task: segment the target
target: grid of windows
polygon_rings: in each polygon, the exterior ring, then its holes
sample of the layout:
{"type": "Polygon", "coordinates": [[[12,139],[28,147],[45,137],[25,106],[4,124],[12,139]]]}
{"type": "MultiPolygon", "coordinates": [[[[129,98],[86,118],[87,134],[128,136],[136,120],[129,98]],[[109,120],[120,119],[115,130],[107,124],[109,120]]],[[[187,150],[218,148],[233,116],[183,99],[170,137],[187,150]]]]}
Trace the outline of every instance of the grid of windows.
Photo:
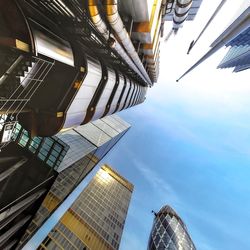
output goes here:
{"type": "Polygon", "coordinates": [[[76,129],[72,130],[70,130],[63,133],[58,134],[57,137],[59,138],[67,144],[71,146],[70,147],[60,166],[59,170],[61,171],[65,169],[73,164],[84,156],[96,149],[96,146],[91,143],[87,140],[80,134],[78,133],[76,129]]]}
{"type": "MultiPolygon", "coordinates": [[[[110,174],[102,167],[96,175],[83,191],[70,208],[64,215],[50,233],[41,245],[39,249],[90,249],[113,250],[119,248],[120,241],[131,196],[132,191],[126,187],[110,174]]],[[[119,176],[120,179],[124,177],[119,176]]]]}
{"type": "Polygon", "coordinates": [[[37,156],[40,160],[44,161],[47,165],[55,169],[57,169],[61,163],[66,153],[69,148],[70,147],[58,138],[53,136],[54,137],[47,137],[43,138],[41,137],[37,137],[31,138],[27,131],[20,126],[22,125],[16,124],[15,130],[13,134],[13,138],[21,147],[25,148],[32,153],[37,156]]]}
{"type": "Polygon", "coordinates": [[[149,239],[148,250],[159,250],[163,249],[170,250],[176,250],[180,249],[187,250],[194,250],[196,249],[187,231],[186,227],[182,221],[176,213],[169,206],[165,206],[157,213],[154,222],[149,239]]]}
{"type": "Polygon", "coordinates": [[[113,128],[106,123],[102,120],[98,120],[91,122],[97,127],[103,131],[105,131],[105,132],[108,136],[113,137],[117,136],[119,133],[113,128]]]}
{"type": "MultiPolygon", "coordinates": [[[[87,138],[86,125],[84,125],[60,134],[55,137],[58,141],[62,140],[63,142],[68,144],[70,147],[63,161],[58,169],[59,174],[56,179],[44,201],[28,228],[24,236],[21,240],[22,244],[26,242],[58,206],[94,167],[102,158],[126,132],[130,126],[121,120],[120,124],[124,123],[126,129],[119,133],[114,137],[109,136],[102,130],[100,128],[96,131],[97,135],[104,134],[108,136],[109,140],[98,148],[89,141],[91,134],[89,135],[87,139],[83,136],[85,132],[87,138]],[[65,169],[60,166],[65,166],[64,162],[68,162],[72,160],[73,162],[65,169]],[[85,145],[81,148],[76,139],[81,137],[81,141],[85,145]],[[89,154],[85,155],[90,149],[91,151],[89,154]]],[[[32,148],[38,148],[36,152],[40,152],[39,150],[41,142],[39,137],[34,137],[32,143],[32,148]],[[36,144],[39,146],[34,146],[36,144]]],[[[46,144],[45,151],[48,150],[51,145],[50,140],[45,140],[44,145],[46,144]]],[[[123,228],[123,223],[118,222],[118,227],[123,228]]],[[[104,129],[105,130],[109,125],[108,124],[104,129]]],[[[114,129],[115,130],[114,135],[118,132],[114,129]]],[[[88,131],[89,133],[93,133],[93,131],[88,131]]],[[[108,117],[110,118],[114,116],[113,115],[108,117]]]]}
{"type": "Polygon", "coordinates": [[[30,224],[25,234],[21,239],[20,244],[23,244],[24,241],[25,243],[43,223],[63,200],[65,199],[74,188],[87,174],[97,163],[91,160],[91,155],[87,155],[87,156],[80,160],[70,167],[61,172],[56,179],[51,188],[44,201],[38,210],[34,218],[30,224]]]}
{"type": "Polygon", "coordinates": [[[92,228],[109,244],[115,249],[118,249],[123,229],[128,208],[131,197],[131,191],[126,188],[114,178],[102,169],[101,168],[93,179],[78,198],[71,208],[76,214],[80,217],[92,228]]]}
{"type": "Polygon", "coordinates": [[[98,149],[96,152],[96,158],[101,159],[105,154],[121,137],[128,129],[131,126],[116,115],[112,115],[75,128],[71,130],[60,133],[56,136],[67,144],[71,146],[70,147],[59,168],[59,172],[65,169],[71,165],[75,162],[96,149],[98,149]]]}
{"type": "Polygon", "coordinates": [[[49,233],[48,237],[47,237],[39,247],[38,250],[45,249],[68,249],[77,250],[79,249],[84,250],[88,250],[87,246],[73,233],[65,226],[62,223],[58,223],[55,229],[49,233]]]}
{"type": "Polygon", "coordinates": [[[250,27],[249,27],[242,32],[229,42],[225,45],[227,46],[231,46],[231,47],[218,66],[218,68],[226,68],[235,67],[234,70],[236,72],[250,68],[250,27]]]}
{"type": "Polygon", "coordinates": [[[110,116],[102,118],[103,121],[107,124],[113,128],[118,132],[121,132],[129,128],[130,126],[129,124],[122,120],[119,116],[115,115],[111,115],[113,116],[110,116]]]}

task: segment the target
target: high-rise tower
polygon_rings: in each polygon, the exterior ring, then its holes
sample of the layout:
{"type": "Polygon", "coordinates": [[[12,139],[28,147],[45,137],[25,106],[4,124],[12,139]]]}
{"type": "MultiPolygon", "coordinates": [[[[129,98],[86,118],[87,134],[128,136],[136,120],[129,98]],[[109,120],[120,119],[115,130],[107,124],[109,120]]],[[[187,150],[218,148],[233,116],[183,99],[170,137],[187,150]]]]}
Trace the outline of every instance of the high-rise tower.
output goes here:
{"type": "Polygon", "coordinates": [[[118,249],[120,243],[123,230],[128,209],[133,189],[133,185],[107,165],[104,164],[73,204],[63,216],[57,224],[44,240],[38,249],[52,249],[55,247],[62,249],[96,249],[101,250],[110,249],[108,250],[118,249]]]}
{"type": "MultiPolygon", "coordinates": [[[[223,59],[218,66],[218,68],[234,68],[233,72],[237,72],[245,70],[250,68],[250,24],[249,27],[241,32],[240,34],[236,36],[233,40],[226,44],[227,47],[231,47],[223,59]]],[[[250,14],[250,10],[249,8],[249,12],[250,14]]]]}
{"type": "Polygon", "coordinates": [[[16,246],[21,237],[34,215],[41,205],[45,197],[58,175],[56,169],[61,162],[68,149],[68,145],[56,137],[51,138],[29,137],[27,131],[17,124],[13,136],[14,142],[9,143],[6,147],[0,154],[0,249],[8,249],[16,246]]]}
{"type": "Polygon", "coordinates": [[[163,9],[162,0],[148,1],[143,5],[137,0],[130,1],[68,0],[43,1],[23,0],[10,1],[6,0],[0,0],[0,91],[1,95],[0,106],[0,146],[4,146],[11,138],[12,129],[18,121],[32,136],[52,136],[63,130],[85,124],[95,120],[141,103],[145,100],[147,89],[156,82],[159,72],[159,41],[162,13],[163,9]]]}
{"type": "Polygon", "coordinates": [[[182,220],[172,208],[168,206],[163,206],[157,214],[156,212],[153,225],[149,239],[148,246],[148,250],[159,250],[163,249],[168,250],[175,250],[179,249],[188,250],[196,250],[195,246],[189,234],[185,225],[182,220]]]}
{"type": "MultiPolygon", "coordinates": [[[[54,137],[58,140],[67,145],[67,151],[59,166],[56,170],[59,173],[43,202],[28,227],[24,235],[19,243],[19,248],[21,248],[34,234],[50,216],[55,210],[68,196],[85,177],[123,136],[127,132],[130,127],[131,126],[116,115],[112,115],[76,128],[61,133],[54,137]]],[[[53,157],[53,153],[45,158],[49,158],[53,157]]]]}
{"type": "Polygon", "coordinates": [[[215,40],[210,46],[210,50],[205,54],[193,65],[176,81],[178,81],[194,69],[217,51],[223,47],[226,46],[230,47],[229,51],[223,59],[218,68],[225,68],[234,67],[234,71],[237,72],[244,70],[249,69],[250,57],[249,33],[250,21],[250,10],[249,1],[246,0],[240,8],[237,14],[236,18],[234,18],[230,24],[215,40]]]}

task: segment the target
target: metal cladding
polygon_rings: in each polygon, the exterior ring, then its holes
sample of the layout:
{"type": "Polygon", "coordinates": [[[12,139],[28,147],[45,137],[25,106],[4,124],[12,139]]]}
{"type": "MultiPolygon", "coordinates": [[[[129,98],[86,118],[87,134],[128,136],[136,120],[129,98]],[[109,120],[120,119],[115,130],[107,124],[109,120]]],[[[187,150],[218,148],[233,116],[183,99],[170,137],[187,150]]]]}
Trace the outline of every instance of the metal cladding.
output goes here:
{"type": "MultiPolygon", "coordinates": [[[[248,3],[246,2],[245,6],[240,10],[240,14],[233,21],[216,39],[210,46],[211,48],[208,52],[201,57],[201,58],[176,80],[177,82],[198,66],[217,51],[224,46],[230,46],[230,42],[233,40],[233,41],[237,41],[239,37],[240,41],[242,39],[241,34],[245,37],[246,41],[250,41],[249,40],[244,32],[249,28],[250,24],[250,7],[248,3]]],[[[235,68],[236,72],[242,71],[243,70],[248,69],[248,65],[246,61],[244,59],[244,62],[240,62],[240,64],[243,63],[243,65],[238,65],[240,66],[235,68]]],[[[246,45],[244,39],[242,45],[246,45]]],[[[241,54],[241,51],[237,51],[237,53],[240,52],[241,54]]],[[[232,44],[231,44],[232,47],[234,45],[232,44]]],[[[231,54],[232,50],[230,53],[231,54]]]]}
{"type": "Polygon", "coordinates": [[[118,36],[126,50],[141,72],[149,84],[150,85],[152,85],[152,83],[136,51],[129,36],[127,31],[124,26],[123,22],[120,16],[118,11],[117,0],[105,0],[105,4],[106,8],[107,18],[111,26],[116,33],[117,37],[118,36]]]}
{"type": "Polygon", "coordinates": [[[89,0],[88,2],[88,6],[91,19],[97,29],[103,36],[108,42],[109,40],[110,47],[113,47],[117,52],[128,64],[131,68],[147,82],[147,81],[151,82],[150,80],[145,78],[139,70],[135,64],[127,54],[126,52],[112,33],[111,35],[107,27],[107,26],[100,15],[98,8],[98,1],[96,0],[89,0]]]}
{"type": "Polygon", "coordinates": [[[164,10],[163,17],[163,21],[173,21],[173,30],[176,34],[177,30],[182,27],[184,22],[187,21],[193,21],[199,9],[202,2],[202,0],[166,0],[166,6],[164,10]]]}
{"type": "Polygon", "coordinates": [[[188,234],[186,226],[176,212],[169,206],[163,206],[158,213],[155,213],[155,217],[154,222],[149,239],[148,250],[158,250],[162,249],[169,250],[175,249],[192,250],[196,249],[189,234],[188,234]]]}
{"type": "MultiPolygon", "coordinates": [[[[18,0],[16,2],[1,0],[0,6],[4,4],[5,8],[0,8],[0,15],[3,19],[4,25],[0,27],[0,53],[3,59],[0,66],[0,90],[1,94],[0,105],[0,115],[6,116],[7,120],[15,114],[14,120],[18,122],[34,136],[52,136],[61,130],[80,125],[135,105],[142,103],[145,99],[147,87],[152,85],[151,81],[140,60],[135,49],[129,49],[125,45],[133,46],[129,38],[117,39],[117,34],[112,35],[107,25],[103,22],[96,5],[96,1],[82,2],[73,0],[67,1],[56,0],[52,2],[48,1],[18,0]],[[120,40],[125,48],[121,47],[120,40]],[[9,18],[11,12],[12,18],[9,18]]],[[[119,17],[117,11],[108,17],[119,17]]],[[[118,25],[124,25],[119,18],[118,25]]],[[[124,33],[126,37],[129,33],[124,33]]]]}
{"type": "Polygon", "coordinates": [[[234,68],[234,72],[239,72],[250,68],[250,27],[248,27],[242,32],[232,40],[225,45],[227,46],[231,46],[229,50],[222,60],[218,66],[218,68],[234,68]]]}
{"type": "Polygon", "coordinates": [[[192,4],[192,0],[177,0],[176,3],[174,10],[173,23],[173,29],[176,33],[178,30],[180,26],[181,28],[182,23],[186,20],[187,17],[192,4]]]}

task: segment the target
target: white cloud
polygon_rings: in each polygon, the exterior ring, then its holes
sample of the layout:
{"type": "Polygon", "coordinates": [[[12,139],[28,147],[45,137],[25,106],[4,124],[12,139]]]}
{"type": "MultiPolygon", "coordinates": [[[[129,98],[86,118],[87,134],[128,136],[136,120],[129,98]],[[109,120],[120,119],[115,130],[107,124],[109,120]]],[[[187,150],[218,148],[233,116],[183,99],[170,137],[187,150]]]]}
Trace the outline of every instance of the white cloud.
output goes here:
{"type": "Polygon", "coordinates": [[[159,200],[159,203],[166,204],[166,202],[168,202],[174,205],[180,205],[181,203],[179,198],[175,191],[165,179],[160,176],[157,172],[153,170],[151,165],[151,167],[149,167],[144,163],[134,158],[133,160],[133,164],[142,175],[149,184],[154,190],[152,193],[154,193],[161,199],[161,203],[159,200]]]}

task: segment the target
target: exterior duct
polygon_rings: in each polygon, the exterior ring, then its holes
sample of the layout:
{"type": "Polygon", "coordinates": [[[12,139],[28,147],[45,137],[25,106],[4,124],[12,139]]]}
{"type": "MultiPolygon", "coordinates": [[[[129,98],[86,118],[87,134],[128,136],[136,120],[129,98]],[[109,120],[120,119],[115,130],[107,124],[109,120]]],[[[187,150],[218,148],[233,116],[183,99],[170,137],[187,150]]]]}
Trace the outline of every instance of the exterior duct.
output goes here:
{"type": "MultiPolygon", "coordinates": [[[[97,5],[98,0],[89,0],[88,3],[89,11],[91,19],[97,29],[103,36],[107,41],[110,41],[110,47],[111,47],[116,50],[116,51],[126,62],[145,82],[148,82],[148,79],[144,77],[137,67],[124,50],[120,44],[114,36],[110,36],[109,33],[108,29],[105,23],[102,19],[99,13],[97,5]]],[[[150,83],[152,82],[150,81],[149,81],[150,83]]]]}
{"type": "Polygon", "coordinates": [[[116,33],[123,45],[126,50],[138,68],[146,79],[148,83],[152,86],[152,83],[135,49],[125,28],[122,20],[118,12],[117,0],[105,0],[107,18],[111,26],[116,33]]]}
{"type": "Polygon", "coordinates": [[[191,0],[177,0],[176,3],[174,11],[173,22],[173,29],[176,34],[178,30],[182,25],[183,23],[186,19],[188,15],[188,13],[191,7],[193,1],[191,0]]]}

